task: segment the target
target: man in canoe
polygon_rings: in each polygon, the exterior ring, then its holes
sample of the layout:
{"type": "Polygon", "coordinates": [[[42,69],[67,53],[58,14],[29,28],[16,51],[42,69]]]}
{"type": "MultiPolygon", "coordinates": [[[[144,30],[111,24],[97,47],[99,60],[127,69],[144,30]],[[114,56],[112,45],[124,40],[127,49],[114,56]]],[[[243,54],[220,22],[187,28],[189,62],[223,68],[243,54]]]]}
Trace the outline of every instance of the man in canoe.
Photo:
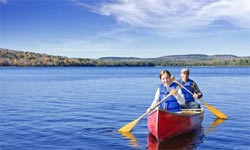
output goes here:
{"type": "Polygon", "coordinates": [[[181,105],[185,104],[185,100],[181,89],[178,84],[174,83],[171,79],[171,75],[169,71],[167,70],[163,70],[162,72],[161,70],[159,77],[162,83],[163,84],[160,84],[156,92],[155,97],[150,107],[147,111],[148,113],[155,105],[155,104],[161,100],[170,93],[171,90],[175,90],[175,94],[174,95],[167,98],[166,101],[165,101],[160,104],[160,108],[168,111],[175,112],[181,111],[181,109],[180,105],[181,105]]]}
{"type": "Polygon", "coordinates": [[[186,103],[185,104],[185,105],[180,106],[184,109],[199,109],[201,108],[199,104],[194,100],[202,98],[202,93],[195,82],[189,78],[190,72],[188,68],[184,68],[182,69],[181,70],[181,75],[180,73],[181,79],[178,80],[179,83],[183,85],[183,86],[187,89],[181,88],[185,98],[186,103]],[[188,90],[190,91],[187,91],[188,90]]]}

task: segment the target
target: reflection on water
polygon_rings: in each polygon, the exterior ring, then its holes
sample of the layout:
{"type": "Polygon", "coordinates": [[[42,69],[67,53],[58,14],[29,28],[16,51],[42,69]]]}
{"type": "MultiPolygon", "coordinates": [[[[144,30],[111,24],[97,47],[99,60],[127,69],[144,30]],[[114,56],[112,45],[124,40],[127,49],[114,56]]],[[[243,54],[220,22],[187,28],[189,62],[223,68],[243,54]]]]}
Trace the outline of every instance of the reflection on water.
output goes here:
{"type": "Polygon", "coordinates": [[[205,133],[206,135],[212,133],[218,125],[222,124],[225,120],[226,119],[220,119],[219,118],[215,119],[205,130],[205,133]]]}
{"type": "Polygon", "coordinates": [[[202,128],[200,128],[200,129],[193,132],[192,132],[178,136],[175,137],[160,143],[158,143],[154,136],[150,133],[148,135],[148,146],[147,144],[148,150],[159,150],[172,149],[176,150],[181,149],[187,149],[191,150],[195,148],[196,147],[201,143],[204,136],[204,133],[202,128]]]}
{"type": "MultiPolygon", "coordinates": [[[[216,128],[217,127],[225,121],[224,119],[216,119],[207,127],[202,127],[197,130],[196,131],[181,135],[175,137],[165,141],[159,143],[151,133],[148,133],[147,145],[147,149],[150,150],[163,150],[167,149],[170,150],[186,149],[190,150],[195,149],[201,143],[203,143],[203,137],[208,134],[211,134],[216,128]]],[[[138,141],[134,135],[130,132],[119,132],[122,136],[129,140],[129,145],[133,147],[139,147],[138,141]]]]}
{"type": "Polygon", "coordinates": [[[138,141],[135,137],[131,132],[119,132],[120,134],[129,140],[129,145],[130,145],[134,147],[138,147],[139,146],[138,141]]]}

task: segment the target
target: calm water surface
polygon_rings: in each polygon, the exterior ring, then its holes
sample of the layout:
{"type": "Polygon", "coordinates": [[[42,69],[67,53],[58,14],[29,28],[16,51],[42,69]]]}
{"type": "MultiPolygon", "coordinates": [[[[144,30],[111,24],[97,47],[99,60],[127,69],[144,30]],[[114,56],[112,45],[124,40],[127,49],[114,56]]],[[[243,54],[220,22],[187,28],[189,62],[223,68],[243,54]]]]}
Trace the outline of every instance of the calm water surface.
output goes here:
{"type": "MultiPolygon", "coordinates": [[[[17,149],[22,150],[46,150],[51,149],[55,150],[70,149],[103,150],[103,149],[140,150],[151,149],[149,150],[164,149],[197,149],[204,150],[219,149],[226,150],[231,149],[246,150],[250,149],[250,67],[237,68],[195,67],[191,68],[191,78],[197,82],[204,95],[203,100],[217,108],[229,116],[228,120],[218,120],[206,109],[202,128],[196,132],[180,136],[162,143],[160,145],[156,143],[154,139],[147,129],[146,118],[142,119],[133,130],[132,134],[126,135],[121,135],[117,131],[120,127],[135,119],[144,113],[151,103],[157,87],[160,82],[158,76],[160,71],[167,68],[152,68],[148,67],[142,68],[121,68],[117,67],[111,68],[107,67],[99,68],[70,68],[31,68],[1,67],[0,73],[0,150],[7,150],[17,149]]],[[[168,68],[175,77],[179,79],[179,72],[181,68],[176,67],[174,68],[168,68]]]]}

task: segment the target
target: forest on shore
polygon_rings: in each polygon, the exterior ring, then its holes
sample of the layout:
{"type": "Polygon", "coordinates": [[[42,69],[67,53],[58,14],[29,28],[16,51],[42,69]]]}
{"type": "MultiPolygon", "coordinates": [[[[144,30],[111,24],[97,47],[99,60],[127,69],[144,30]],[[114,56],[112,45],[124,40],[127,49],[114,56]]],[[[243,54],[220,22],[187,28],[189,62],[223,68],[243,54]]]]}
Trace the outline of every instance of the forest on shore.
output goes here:
{"type": "Polygon", "coordinates": [[[38,66],[42,67],[59,66],[71,66],[94,67],[105,67],[128,66],[135,67],[139,66],[146,67],[151,66],[149,67],[162,66],[250,66],[250,56],[240,57],[233,55],[223,54],[225,55],[211,55],[197,54],[179,55],[175,55],[163,56],[155,58],[148,58],[126,57],[103,57],[98,59],[80,58],[73,58],[43,54],[31,52],[27,52],[0,48],[0,66],[38,66]]]}

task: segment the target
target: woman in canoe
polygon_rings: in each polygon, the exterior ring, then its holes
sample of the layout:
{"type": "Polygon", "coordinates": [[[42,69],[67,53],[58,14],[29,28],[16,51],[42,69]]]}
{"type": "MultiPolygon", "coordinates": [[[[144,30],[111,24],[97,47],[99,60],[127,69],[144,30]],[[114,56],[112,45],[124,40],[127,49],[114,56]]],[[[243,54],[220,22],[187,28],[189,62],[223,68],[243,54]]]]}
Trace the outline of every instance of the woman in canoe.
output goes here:
{"type": "Polygon", "coordinates": [[[171,90],[175,90],[176,94],[175,92],[174,96],[171,96],[165,101],[160,104],[160,108],[168,111],[175,112],[181,111],[181,109],[180,105],[181,105],[185,104],[185,100],[180,87],[179,88],[178,84],[171,82],[171,75],[169,71],[167,70],[163,70],[162,72],[161,70],[159,77],[162,83],[159,86],[156,92],[155,97],[150,107],[147,111],[150,111],[153,106],[155,106],[155,104],[161,100],[170,93],[171,90]]]}

